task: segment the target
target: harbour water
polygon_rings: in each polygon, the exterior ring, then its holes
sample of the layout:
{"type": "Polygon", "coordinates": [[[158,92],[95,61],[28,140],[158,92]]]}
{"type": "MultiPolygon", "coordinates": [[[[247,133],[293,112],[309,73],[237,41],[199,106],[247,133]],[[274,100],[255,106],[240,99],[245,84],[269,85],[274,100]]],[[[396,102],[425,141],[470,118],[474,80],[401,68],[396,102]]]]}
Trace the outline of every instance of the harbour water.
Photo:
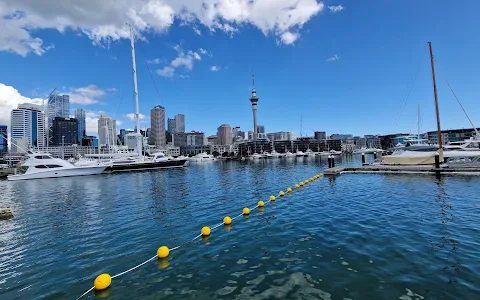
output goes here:
{"type": "MultiPolygon", "coordinates": [[[[324,177],[273,203],[268,202],[263,212],[254,209],[249,217],[236,219],[230,228],[219,227],[208,239],[199,239],[171,253],[168,260],[153,261],[134,271],[114,279],[111,288],[101,293],[89,293],[83,299],[107,296],[107,299],[442,299],[477,299],[480,292],[479,276],[480,272],[480,186],[478,177],[441,177],[418,175],[344,175],[337,177],[324,177]]],[[[118,274],[155,255],[157,248],[163,245],[174,247],[198,235],[202,227],[221,223],[224,216],[240,214],[244,206],[254,207],[259,199],[267,201],[269,196],[321,172],[326,168],[326,159],[303,159],[195,164],[183,169],[16,182],[0,181],[0,207],[12,207],[15,217],[7,221],[0,221],[0,299],[75,299],[92,286],[94,278],[101,273],[118,274]]],[[[340,159],[337,164],[359,164],[354,157],[340,159]]]]}

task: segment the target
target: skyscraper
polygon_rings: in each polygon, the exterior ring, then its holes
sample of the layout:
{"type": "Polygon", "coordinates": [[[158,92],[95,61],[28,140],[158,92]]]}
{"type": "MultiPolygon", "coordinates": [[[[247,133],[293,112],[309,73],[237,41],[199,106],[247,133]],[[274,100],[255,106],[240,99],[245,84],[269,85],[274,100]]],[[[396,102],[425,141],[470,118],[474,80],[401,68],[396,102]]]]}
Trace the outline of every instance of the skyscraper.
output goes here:
{"type": "Polygon", "coordinates": [[[4,153],[6,153],[8,150],[8,132],[7,125],[0,125],[0,157],[2,157],[4,153]]]}
{"type": "Polygon", "coordinates": [[[99,145],[104,146],[113,146],[117,144],[116,141],[116,120],[110,118],[106,115],[105,114],[101,114],[99,119],[98,120],[98,135],[99,145]]]}
{"type": "Polygon", "coordinates": [[[151,132],[150,143],[159,147],[165,147],[166,143],[165,126],[165,107],[158,105],[152,109],[150,114],[151,124],[151,132]]]}
{"type": "Polygon", "coordinates": [[[232,145],[232,130],[229,124],[224,124],[217,128],[217,144],[220,145],[232,145]]]}
{"type": "Polygon", "coordinates": [[[176,133],[184,133],[185,131],[185,116],[182,114],[176,114],[175,117],[175,125],[176,133]]]}
{"type": "Polygon", "coordinates": [[[54,118],[57,117],[61,117],[68,118],[70,114],[70,109],[69,96],[67,95],[53,95],[49,97],[48,102],[48,107],[47,111],[48,115],[48,127],[51,127],[53,123],[54,118]]]}
{"type": "Polygon", "coordinates": [[[78,138],[79,144],[81,143],[83,136],[86,136],[86,120],[85,111],[82,109],[75,109],[75,119],[77,119],[78,125],[78,138]]]}
{"type": "Polygon", "coordinates": [[[41,107],[33,104],[26,103],[24,104],[20,104],[17,109],[13,109],[11,113],[11,138],[12,140],[11,151],[21,153],[26,151],[33,146],[44,147],[46,143],[45,126],[45,115],[41,109],[41,107]]]}
{"type": "Polygon", "coordinates": [[[167,125],[168,126],[167,129],[170,134],[174,134],[176,131],[176,123],[175,119],[172,119],[168,118],[167,125]]]}
{"type": "Polygon", "coordinates": [[[254,132],[253,135],[253,140],[256,140],[258,136],[257,119],[257,104],[259,99],[258,98],[256,94],[255,85],[254,74],[252,74],[252,94],[250,99],[251,105],[252,103],[253,121],[254,132]]]}
{"type": "Polygon", "coordinates": [[[52,129],[53,135],[53,144],[58,146],[63,145],[69,146],[75,144],[79,145],[78,136],[78,120],[74,118],[68,118],[56,117],[53,121],[52,129]]]}

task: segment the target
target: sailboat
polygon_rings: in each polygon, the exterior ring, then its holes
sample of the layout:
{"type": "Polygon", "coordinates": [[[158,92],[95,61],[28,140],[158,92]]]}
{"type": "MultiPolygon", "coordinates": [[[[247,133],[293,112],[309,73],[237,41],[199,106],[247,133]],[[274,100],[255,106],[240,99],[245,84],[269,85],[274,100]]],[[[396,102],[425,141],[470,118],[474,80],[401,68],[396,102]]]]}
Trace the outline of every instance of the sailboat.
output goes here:
{"type": "Polygon", "coordinates": [[[130,27],[130,34],[132,58],[134,91],[134,107],[135,111],[134,115],[136,123],[136,132],[132,134],[132,139],[136,140],[136,158],[118,159],[114,160],[113,165],[107,168],[104,172],[134,171],[139,171],[168,168],[184,167],[187,163],[187,159],[177,159],[170,157],[168,157],[164,154],[160,152],[156,153],[151,157],[145,157],[142,153],[143,137],[140,132],[139,108],[136,63],[134,41],[134,35],[132,26],[128,24],[130,27]]]}

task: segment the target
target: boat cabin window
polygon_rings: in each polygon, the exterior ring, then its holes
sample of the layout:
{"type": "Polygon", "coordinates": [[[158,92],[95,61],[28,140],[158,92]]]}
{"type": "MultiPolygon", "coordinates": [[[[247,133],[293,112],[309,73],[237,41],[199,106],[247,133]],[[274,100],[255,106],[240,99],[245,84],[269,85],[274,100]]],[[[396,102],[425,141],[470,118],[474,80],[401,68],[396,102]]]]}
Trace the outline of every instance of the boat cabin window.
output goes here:
{"type": "Polygon", "coordinates": [[[53,168],[60,168],[63,166],[55,165],[38,165],[34,167],[40,169],[53,168]]]}
{"type": "Polygon", "coordinates": [[[34,157],[36,158],[34,159],[53,159],[53,158],[47,155],[39,155],[34,157]]]}

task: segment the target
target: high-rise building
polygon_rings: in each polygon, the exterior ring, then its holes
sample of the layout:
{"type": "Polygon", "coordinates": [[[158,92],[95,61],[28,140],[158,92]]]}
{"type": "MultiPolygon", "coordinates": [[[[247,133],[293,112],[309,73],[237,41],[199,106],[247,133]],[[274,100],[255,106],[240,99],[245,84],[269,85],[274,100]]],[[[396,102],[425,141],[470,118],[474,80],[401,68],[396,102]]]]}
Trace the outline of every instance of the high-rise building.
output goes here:
{"type": "Polygon", "coordinates": [[[52,130],[53,133],[52,138],[53,145],[59,146],[63,145],[68,146],[75,144],[79,145],[80,143],[78,140],[78,120],[74,118],[55,117],[53,121],[52,130]]]}
{"type": "Polygon", "coordinates": [[[175,117],[175,127],[176,133],[184,133],[185,131],[185,116],[182,114],[176,114],[175,117]]]}
{"type": "Polygon", "coordinates": [[[105,114],[101,114],[99,119],[98,120],[98,141],[101,147],[102,146],[113,146],[117,144],[116,141],[116,120],[110,118],[106,115],[105,114]]]}
{"type": "Polygon", "coordinates": [[[317,140],[324,140],[328,139],[326,137],[326,132],[324,131],[315,131],[314,134],[314,139],[317,140]]]}
{"type": "Polygon", "coordinates": [[[175,119],[172,119],[168,118],[167,125],[167,130],[170,134],[174,134],[176,131],[176,123],[175,119]]]}
{"type": "Polygon", "coordinates": [[[48,116],[48,127],[51,127],[56,116],[57,117],[61,117],[68,118],[70,114],[70,107],[69,96],[67,95],[53,95],[49,97],[48,102],[48,106],[47,110],[48,116]]]}
{"type": "Polygon", "coordinates": [[[0,125],[0,158],[2,157],[4,153],[8,152],[8,130],[7,125],[0,125]]]}
{"type": "Polygon", "coordinates": [[[253,73],[252,76],[252,89],[250,101],[252,105],[253,119],[253,125],[254,131],[253,136],[253,140],[256,140],[258,136],[257,119],[257,104],[259,99],[258,98],[256,94],[254,75],[253,73]]]}
{"type": "Polygon", "coordinates": [[[159,147],[166,147],[165,122],[165,107],[158,105],[152,109],[150,113],[151,125],[151,130],[150,143],[159,147]]]}
{"type": "Polygon", "coordinates": [[[78,134],[78,138],[79,144],[81,143],[83,136],[86,136],[86,118],[85,111],[82,109],[75,109],[74,113],[75,117],[76,120],[77,118],[78,126],[78,130],[77,128],[78,134]]]}
{"type": "Polygon", "coordinates": [[[11,151],[15,153],[23,153],[33,146],[44,147],[46,146],[45,115],[40,106],[26,103],[24,104],[20,104],[17,109],[13,109],[11,113],[11,138],[12,140],[11,151]]]}
{"type": "Polygon", "coordinates": [[[229,124],[224,124],[217,128],[217,144],[220,145],[232,145],[232,130],[229,124]]]}
{"type": "Polygon", "coordinates": [[[200,146],[203,146],[205,138],[204,139],[204,134],[203,132],[199,132],[191,131],[193,132],[181,133],[176,133],[174,139],[174,146],[177,147],[200,146]]]}

